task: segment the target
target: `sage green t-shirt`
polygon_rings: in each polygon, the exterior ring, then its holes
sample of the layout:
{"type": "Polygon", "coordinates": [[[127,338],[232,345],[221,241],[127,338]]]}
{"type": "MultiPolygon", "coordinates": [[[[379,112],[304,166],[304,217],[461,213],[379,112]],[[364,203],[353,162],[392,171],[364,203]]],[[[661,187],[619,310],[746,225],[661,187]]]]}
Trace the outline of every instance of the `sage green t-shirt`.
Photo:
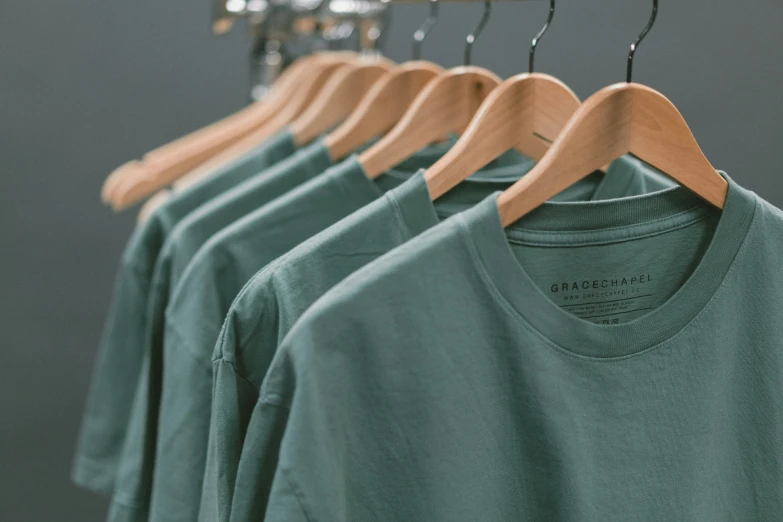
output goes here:
{"type": "MultiPolygon", "coordinates": [[[[280,252],[264,252],[264,246],[280,244],[284,236],[286,250],[306,234],[291,234],[284,223],[309,224],[308,234],[326,227],[329,221],[351,211],[346,202],[351,200],[356,208],[369,201],[368,197],[350,198],[348,188],[342,196],[323,187],[308,197],[311,204],[286,198],[265,209],[253,223],[238,224],[232,234],[216,239],[198,255],[178,290],[178,299],[169,310],[167,326],[173,332],[166,344],[166,369],[171,368],[164,379],[165,405],[161,412],[163,445],[183,451],[197,447],[195,437],[202,429],[184,428],[197,422],[204,427],[211,422],[209,447],[202,498],[201,520],[226,519],[245,426],[257,396],[259,386],[278,341],[302,310],[327,288],[386,248],[391,249],[402,241],[399,232],[407,227],[403,221],[411,219],[424,229],[434,223],[393,210],[394,193],[412,183],[417,197],[430,201],[420,174],[415,179],[392,191],[383,205],[388,212],[381,230],[373,228],[381,222],[367,223],[362,240],[347,243],[340,254],[325,260],[316,255],[311,258],[312,266],[324,269],[282,293],[296,304],[288,309],[251,307],[263,333],[243,339],[251,346],[246,359],[229,352],[224,360],[218,352],[213,363],[209,340],[215,338],[220,325],[241,284],[280,252]],[[211,384],[204,377],[209,374],[207,364],[214,364],[214,400],[210,402],[211,384]],[[340,213],[313,212],[330,205],[340,205],[340,213]],[[190,356],[178,354],[190,350],[190,356]]],[[[515,155],[509,154],[438,200],[438,208],[443,217],[468,208],[496,190],[504,189],[530,168],[530,161],[504,168],[505,163],[515,155]]],[[[630,184],[631,177],[647,178],[648,171],[632,158],[623,158],[614,164],[606,176],[596,174],[559,195],[561,199],[589,199],[599,191],[611,197],[615,189],[634,192],[634,187],[650,185],[645,178],[630,184]]],[[[160,482],[165,489],[184,482],[169,475],[182,456],[174,449],[163,453],[157,463],[156,476],[169,476],[160,482]]],[[[357,162],[347,163],[343,175],[354,193],[372,185],[357,162]]],[[[181,511],[182,507],[172,505],[170,498],[189,498],[172,493],[154,497],[155,511],[181,511]]],[[[188,468],[186,475],[195,476],[188,468]]],[[[188,462],[197,462],[189,455],[188,462]]]]}
{"type": "Polygon", "coordinates": [[[146,332],[141,350],[144,357],[117,474],[109,518],[109,522],[147,521],[156,449],[155,444],[162,379],[164,314],[170,296],[186,267],[201,246],[214,234],[238,219],[319,174],[332,164],[325,144],[319,139],[202,205],[182,219],[170,233],[157,259],[148,298],[146,313],[147,317],[146,332]]]}
{"type": "Polygon", "coordinates": [[[142,361],[144,337],[147,325],[145,312],[155,263],[162,246],[177,223],[189,213],[212,198],[293,153],[295,146],[292,134],[286,130],[260,145],[249,153],[173,197],[154,212],[145,223],[135,230],[123,253],[111,303],[98,352],[71,475],[76,484],[96,491],[111,492],[113,487],[142,361]]]}
{"type": "MultiPolygon", "coordinates": [[[[185,273],[169,306],[166,319],[163,386],[158,441],[159,450],[156,456],[151,515],[152,520],[193,520],[198,514],[207,449],[212,391],[212,352],[225,315],[232,301],[245,283],[261,268],[302,241],[379,197],[387,190],[400,184],[420,168],[430,166],[448,150],[447,146],[438,145],[428,148],[374,181],[369,180],[355,157],[349,159],[241,219],[212,238],[199,252],[185,273]]],[[[511,152],[493,164],[493,188],[504,186],[530,168],[531,162],[511,152]],[[503,185],[496,181],[502,177],[507,180],[503,185]]],[[[207,461],[206,469],[221,473],[223,462],[207,461]]],[[[595,180],[581,185],[584,194],[595,191],[595,180]]],[[[246,405],[247,412],[253,410],[251,402],[246,405]]],[[[208,484],[204,488],[210,491],[215,488],[208,484]]]]}
{"type": "Polygon", "coordinates": [[[606,202],[546,204],[504,231],[493,197],[428,231],[352,274],[308,309],[285,338],[264,381],[258,405],[264,451],[256,466],[275,470],[265,520],[381,521],[534,520],[779,520],[783,514],[782,447],[783,309],[779,304],[783,293],[783,213],[731,181],[724,211],[720,212],[682,188],[606,202]]]}

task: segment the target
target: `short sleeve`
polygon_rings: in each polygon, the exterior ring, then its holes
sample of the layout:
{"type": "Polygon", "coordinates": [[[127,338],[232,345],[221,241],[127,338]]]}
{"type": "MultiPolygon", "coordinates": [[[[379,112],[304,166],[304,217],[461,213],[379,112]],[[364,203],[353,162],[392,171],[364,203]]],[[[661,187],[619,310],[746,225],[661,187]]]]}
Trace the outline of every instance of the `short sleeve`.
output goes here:
{"type": "Polygon", "coordinates": [[[244,443],[238,469],[231,511],[233,520],[263,520],[275,478],[280,448],[288,417],[288,408],[268,401],[262,397],[258,402],[251,417],[244,443]]]}

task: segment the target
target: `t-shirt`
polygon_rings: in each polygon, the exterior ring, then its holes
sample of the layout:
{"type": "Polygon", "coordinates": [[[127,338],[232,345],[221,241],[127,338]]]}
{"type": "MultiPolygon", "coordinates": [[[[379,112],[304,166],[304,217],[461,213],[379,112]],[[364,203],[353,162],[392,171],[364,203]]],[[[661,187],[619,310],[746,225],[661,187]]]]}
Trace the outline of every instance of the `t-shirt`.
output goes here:
{"type": "Polygon", "coordinates": [[[362,268],[333,288],[304,313],[280,346],[260,393],[257,437],[266,448],[256,466],[275,470],[265,520],[503,521],[510,520],[780,520],[783,513],[782,448],[783,310],[779,305],[783,291],[783,213],[730,180],[728,198],[722,213],[683,188],[605,202],[546,204],[504,230],[493,197],[430,230],[362,268]]]}
{"type": "MultiPolygon", "coordinates": [[[[256,391],[280,342],[307,307],[333,286],[358,269],[465,207],[440,197],[433,207],[423,176],[415,176],[409,181],[282,256],[261,271],[245,286],[228,313],[215,354],[217,366],[256,368],[247,376],[238,376],[246,381],[256,383],[252,391],[256,391]]],[[[233,507],[239,520],[255,520],[263,517],[273,468],[258,467],[258,462],[264,447],[253,426],[259,421],[253,415],[243,447],[233,497],[233,507]]],[[[632,157],[623,157],[612,164],[591,196],[593,200],[626,197],[671,187],[673,183],[657,171],[632,157]]],[[[563,201],[585,199],[577,184],[554,199],[563,201]]],[[[216,370],[215,394],[220,396],[224,388],[233,389],[234,385],[225,385],[219,378],[216,370]]],[[[221,416],[221,402],[216,400],[213,406],[215,419],[221,416]]]]}
{"type": "MultiPolygon", "coordinates": [[[[177,465],[178,460],[198,464],[190,453],[186,460],[180,453],[204,446],[205,426],[212,423],[202,500],[202,520],[225,519],[230,506],[232,487],[244,430],[269,360],[262,348],[238,364],[227,364],[218,353],[213,364],[212,345],[229,305],[241,287],[258,269],[305,238],[380,195],[380,191],[368,180],[357,161],[350,159],[342,173],[334,172],[265,208],[256,216],[213,239],[193,263],[178,290],[178,297],[168,311],[167,326],[172,335],[166,341],[166,375],[164,379],[164,404],[160,418],[168,426],[161,429],[160,445],[172,449],[162,452],[157,462],[156,475],[171,478],[158,481],[164,490],[183,484],[184,480],[170,476],[174,469],[189,477],[197,477],[197,472],[177,465]],[[214,400],[211,404],[212,385],[207,377],[212,363],[215,367],[214,400]],[[291,234],[289,223],[296,224],[297,233],[291,234]]],[[[319,273],[316,281],[308,280],[291,292],[290,297],[305,306],[317,297],[312,295],[339,281],[336,274],[347,274],[367,262],[370,251],[378,256],[378,247],[401,240],[398,232],[405,229],[399,213],[390,210],[384,230],[364,229],[378,241],[367,240],[368,249],[352,249],[362,241],[349,244],[348,249],[330,262],[343,264],[342,271],[319,273]]],[[[509,154],[438,200],[438,210],[445,216],[468,208],[496,190],[506,188],[531,167],[531,162],[503,167],[515,154],[509,154]]],[[[604,194],[612,194],[612,185],[630,191],[628,177],[643,177],[645,173],[637,159],[625,158],[616,163],[606,176],[594,175],[559,196],[565,199],[589,199],[596,191],[596,183],[604,194]]],[[[188,498],[170,492],[154,496],[153,504],[160,499],[161,511],[181,511],[184,506],[172,506],[170,498],[188,498]]],[[[277,324],[265,332],[272,354],[284,327],[277,324]]],[[[427,188],[413,181],[417,196],[429,201],[427,188]]],[[[381,179],[388,188],[397,176],[392,173],[381,179]]],[[[414,215],[405,217],[427,226],[431,223],[414,215]]],[[[276,322],[275,312],[271,311],[266,319],[276,322]]],[[[290,315],[285,321],[293,321],[296,316],[290,315]]],[[[647,184],[642,180],[633,186],[647,184]]]]}
{"type": "Polygon", "coordinates": [[[95,365],[71,477],[78,485],[97,491],[108,492],[112,491],[144,352],[141,348],[146,330],[146,308],[155,263],[163,244],[176,224],[190,212],[217,195],[231,188],[261,170],[292,154],[295,149],[293,136],[287,129],[260,145],[249,154],[235,161],[178,194],[155,211],[132,235],[122,257],[113,295],[95,365]]]}
{"type": "MultiPolygon", "coordinates": [[[[385,191],[400,184],[420,168],[431,165],[449,149],[446,144],[428,148],[374,181],[369,180],[355,156],[243,218],[213,237],[201,250],[188,268],[171,301],[166,318],[163,385],[158,442],[159,451],[156,456],[151,518],[170,520],[174,512],[180,520],[191,520],[197,516],[202,488],[210,420],[212,353],[221,325],[231,303],[243,286],[258,270],[299,243],[382,195],[385,191]]],[[[493,188],[499,187],[497,179],[515,180],[530,167],[531,161],[511,152],[493,164],[493,188]]],[[[221,473],[224,462],[207,461],[206,469],[221,473]]],[[[595,181],[582,184],[582,192],[595,190],[595,181]]],[[[214,487],[207,483],[206,490],[213,491],[214,487]]],[[[251,412],[253,401],[245,409],[251,412]]]]}
{"type": "Polygon", "coordinates": [[[204,204],[183,218],[171,232],[157,259],[147,302],[147,329],[143,345],[139,347],[144,357],[117,474],[109,518],[110,522],[147,519],[156,449],[155,443],[161,386],[164,316],[169,297],[187,266],[200,247],[214,234],[241,217],[322,172],[332,164],[325,144],[319,139],[204,204]]]}

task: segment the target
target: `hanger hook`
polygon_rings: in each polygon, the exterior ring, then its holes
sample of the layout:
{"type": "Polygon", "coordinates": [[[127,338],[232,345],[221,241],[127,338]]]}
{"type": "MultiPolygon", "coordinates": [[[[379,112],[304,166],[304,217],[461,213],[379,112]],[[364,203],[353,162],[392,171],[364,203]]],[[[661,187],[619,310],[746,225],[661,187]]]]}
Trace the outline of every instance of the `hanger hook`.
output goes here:
{"type": "Polygon", "coordinates": [[[362,45],[363,45],[362,39],[361,28],[357,26],[359,24],[358,20],[352,20],[349,22],[350,32],[346,38],[354,38],[354,50],[358,53],[362,53],[363,49],[362,45]]]}
{"type": "Polygon", "coordinates": [[[380,47],[383,45],[385,37],[388,33],[388,29],[391,24],[391,12],[386,8],[378,14],[378,16],[373,19],[373,26],[369,29],[368,34],[371,44],[372,51],[376,53],[380,53],[380,47]]]}
{"type": "Polygon", "coordinates": [[[419,60],[421,56],[421,51],[422,43],[438,20],[439,8],[438,0],[429,0],[429,13],[427,17],[420,27],[416,31],[413,36],[412,60],[419,60]]]}
{"type": "Polygon", "coordinates": [[[470,65],[471,63],[473,45],[479,35],[480,35],[487,23],[491,12],[491,0],[484,0],[484,11],[481,20],[476,28],[466,39],[466,45],[464,53],[464,65],[470,65]]]}
{"type": "Polygon", "coordinates": [[[628,56],[627,71],[627,83],[631,83],[632,81],[633,64],[635,52],[640,44],[652,28],[656,21],[658,10],[658,0],[653,0],[653,7],[651,15],[647,25],[637,39],[631,46],[628,56]]]}
{"type": "Polygon", "coordinates": [[[555,12],[555,0],[550,0],[550,5],[547,20],[542,28],[532,41],[529,56],[529,73],[534,73],[535,55],[538,44],[549,28],[552,22],[555,12]]]}

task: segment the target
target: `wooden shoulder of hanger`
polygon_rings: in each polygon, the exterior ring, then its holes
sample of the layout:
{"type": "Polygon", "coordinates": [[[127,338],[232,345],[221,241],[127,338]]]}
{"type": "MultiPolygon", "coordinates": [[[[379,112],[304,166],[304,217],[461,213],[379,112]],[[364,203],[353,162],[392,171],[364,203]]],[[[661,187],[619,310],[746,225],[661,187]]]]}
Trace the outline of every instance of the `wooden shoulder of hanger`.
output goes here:
{"type": "Polygon", "coordinates": [[[305,69],[323,58],[320,56],[312,56],[296,62],[283,73],[268,96],[225,118],[144,154],[142,160],[129,162],[119,167],[109,175],[102,189],[102,200],[111,203],[113,190],[125,176],[136,177],[145,174],[154,175],[155,169],[160,169],[167,165],[175,165],[180,162],[184,165],[189,165],[188,160],[206,151],[213,151],[220,145],[227,146],[234,139],[238,139],[253,126],[259,125],[275,111],[289,94],[292,84],[305,69]]]}
{"type": "Polygon", "coordinates": [[[194,178],[198,178],[229,162],[280,130],[297,115],[311,102],[326,80],[336,69],[354,59],[351,55],[339,53],[334,55],[319,56],[316,62],[301,70],[289,82],[292,86],[295,82],[296,87],[287,89],[290,93],[283,101],[279,101],[271,117],[258,128],[238,140],[231,141],[232,145],[226,147],[224,141],[223,150],[219,154],[213,149],[199,153],[165,165],[157,164],[150,170],[137,167],[133,175],[123,178],[112,187],[111,202],[115,210],[121,210],[130,206],[161,188],[167,186],[184,174],[197,168],[194,178]]]}
{"type": "Polygon", "coordinates": [[[324,141],[333,160],[340,161],[363,145],[386,132],[396,124],[407,109],[426,85],[436,77],[444,72],[443,68],[433,63],[424,61],[412,61],[400,65],[387,72],[378,80],[361,100],[358,105],[345,122],[325,137],[324,141]]]}
{"type": "Polygon", "coordinates": [[[348,117],[354,110],[365,95],[382,76],[392,70],[395,65],[393,61],[380,57],[373,57],[358,60],[336,72],[305,111],[292,122],[290,127],[296,143],[301,146],[309,143],[348,117]]]}
{"type": "Polygon", "coordinates": [[[729,184],[708,161],[679,111],[665,96],[649,87],[632,83],[621,83],[600,90],[582,104],[536,167],[497,198],[503,226],[508,226],[598,168],[625,154],[629,153],[664,172],[675,180],[718,208],[724,207],[729,184]]]}
{"type": "Polygon", "coordinates": [[[447,154],[426,171],[425,177],[432,200],[436,199],[480,169],[509,150],[514,149],[531,158],[537,160],[544,156],[549,147],[549,143],[557,136],[580,105],[579,99],[568,86],[556,78],[540,73],[514,75],[492,91],[481,106],[465,132],[447,154]]]}
{"type": "Polygon", "coordinates": [[[500,84],[500,77],[485,69],[471,66],[453,68],[437,77],[426,85],[397,124],[379,141],[359,156],[359,162],[372,180],[432,143],[441,140],[450,133],[455,132],[461,133],[469,123],[478,108],[490,91],[500,84]]]}
{"type": "Polygon", "coordinates": [[[318,93],[322,91],[331,77],[358,58],[358,53],[346,51],[339,51],[334,53],[338,59],[317,71],[310,77],[304,80],[298,91],[298,95],[291,99],[272,120],[231,147],[174,182],[172,187],[176,190],[181,190],[191,185],[204,177],[209,175],[250,150],[287,126],[305,111],[314,101],[318,93]]]}
{"type": "Polygon", "coordinates": [[[326,67],[306,80],[296,96],[269,122],[218,155],[201,165],[173,183],[173,189],[181,190],[211,174],[250,151],[264,141],[268,139],[288,126],[312,104],[318,93],[323,90],[331,77],[349,64],[342,62],[336,62],[326,67]]]}

